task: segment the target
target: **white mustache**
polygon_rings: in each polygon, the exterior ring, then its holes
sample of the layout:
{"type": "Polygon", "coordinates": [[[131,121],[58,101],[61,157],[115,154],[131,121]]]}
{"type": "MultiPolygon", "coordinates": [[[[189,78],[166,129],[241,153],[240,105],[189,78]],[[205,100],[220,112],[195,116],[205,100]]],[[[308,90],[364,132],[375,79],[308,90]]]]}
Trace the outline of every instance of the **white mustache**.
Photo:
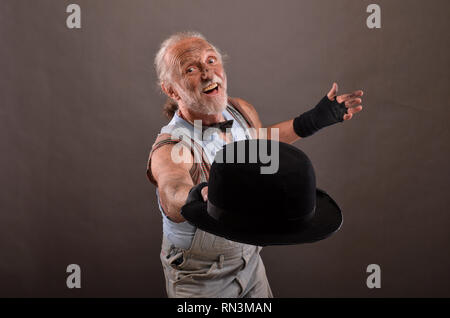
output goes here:
{"type": "Polygon", "coordinates": [[[214,74],[213,79],[209,80],[201,89],[201,91],[202,93],[204,89],[208,86],[213,83],[217,83],[218,85],[222,86],[222,81],[216,74],[215,76],[214,74]]]}

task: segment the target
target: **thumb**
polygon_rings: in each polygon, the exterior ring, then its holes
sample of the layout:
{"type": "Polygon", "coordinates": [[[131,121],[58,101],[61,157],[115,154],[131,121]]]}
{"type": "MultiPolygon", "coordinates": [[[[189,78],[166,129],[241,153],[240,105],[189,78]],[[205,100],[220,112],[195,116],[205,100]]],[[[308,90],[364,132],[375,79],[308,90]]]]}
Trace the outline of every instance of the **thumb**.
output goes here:
{"type": "Polygon", "coordinates": [[[334,100],[335,96],[337,95],[338,87],[337,83],[334,82],[330,91],[329,91],[327,95],[328,99],[333,100],[334,100]]]}
{"type": "Polygon", "coordinates": [[[208,199],[208,186],[205,186],[201,191],[202,196],[204,201],[207,201],[208,199]]]}

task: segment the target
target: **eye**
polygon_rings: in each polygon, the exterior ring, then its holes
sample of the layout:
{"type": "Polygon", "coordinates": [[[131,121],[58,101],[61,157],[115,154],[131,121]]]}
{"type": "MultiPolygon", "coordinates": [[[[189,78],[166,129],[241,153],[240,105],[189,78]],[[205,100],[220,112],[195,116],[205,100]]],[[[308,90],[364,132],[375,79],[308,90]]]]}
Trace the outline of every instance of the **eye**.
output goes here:
{"type": "Polygon", "coordinates": [[[216,61],[216,59],[212,57],[208,58],[208,63],[210,64],[214,64],[216,61]]]}
{"type": "Polygon", "coordinates": [[[193,73],[195,71],[195,67],[190,67],[186,69],[186,73],[193,73]]]}

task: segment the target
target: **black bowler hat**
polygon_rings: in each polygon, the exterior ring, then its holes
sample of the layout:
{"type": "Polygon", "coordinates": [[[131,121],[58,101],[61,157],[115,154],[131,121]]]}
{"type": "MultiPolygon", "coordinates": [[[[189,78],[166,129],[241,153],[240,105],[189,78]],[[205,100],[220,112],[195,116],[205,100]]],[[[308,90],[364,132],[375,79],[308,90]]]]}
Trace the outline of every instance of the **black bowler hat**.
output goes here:
{"type": "Polygon", "coordinates": [[[339,229],[342,223],[342,213],[336,202],[323,190],[316,188],[315,174],[311,161],[300,149],[282,142],[253,139],[226,144],[216,155],[210,170],[209,180],[192,188],[185,205],[181,208],[181,213],[188,222],[205,231],[235,241],[259,246],[310,243],[327,238],[339,229]],[[208,202],[203,201],[200,190],[208,184],[208,202]]]}

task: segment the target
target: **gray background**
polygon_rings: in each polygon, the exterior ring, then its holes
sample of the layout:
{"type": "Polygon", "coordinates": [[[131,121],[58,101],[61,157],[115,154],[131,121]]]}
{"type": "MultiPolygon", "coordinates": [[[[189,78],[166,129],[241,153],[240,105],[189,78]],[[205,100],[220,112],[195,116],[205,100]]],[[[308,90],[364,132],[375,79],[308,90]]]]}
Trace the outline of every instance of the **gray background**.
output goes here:
{"type": "Polygon", "coordinates": [[[229,56],[226,66],[230,95],[246,99],[256,107],[264,124],[268,125],[291,118],[314,106],[336,80],[342,93],[364,89],[363,111],[350,121],[327,128],[313,136],[294,143],[309,155],[315,166],[318,185],[333,195],[342,207],[345,219],[342,229],[332,238],[315,244],[265,248],[262,254],[273,291],[276,297],[349,297],[450,296],[449,142],[449,8],[449,1],[361,1],[357,0],[259,1],[117,1],[0,0],[0,296],[75,297],[165,297],[165,291],[159,255],[162,229],[154,191],[145,174],[148,152],[160,128],[167,122],[161,113],[164,97],[158,92],[152,61],[160,42],[174,31],[195,30],[203,33],[229,56]],[[66,6],[73,2],[80,4],[82,12],[82,30],[66,28],[66,6]],[[66,265],[79,264],[82,270],[82,289],[69,291],[66,286],[66,265]],[[366,266],[373,263],[380,264],[382,272],[382,289],[370,290],[366,287],[366,266]],[[381,6],[382,29],[366,28],[367,5],[374,2],[381,6]]]}

